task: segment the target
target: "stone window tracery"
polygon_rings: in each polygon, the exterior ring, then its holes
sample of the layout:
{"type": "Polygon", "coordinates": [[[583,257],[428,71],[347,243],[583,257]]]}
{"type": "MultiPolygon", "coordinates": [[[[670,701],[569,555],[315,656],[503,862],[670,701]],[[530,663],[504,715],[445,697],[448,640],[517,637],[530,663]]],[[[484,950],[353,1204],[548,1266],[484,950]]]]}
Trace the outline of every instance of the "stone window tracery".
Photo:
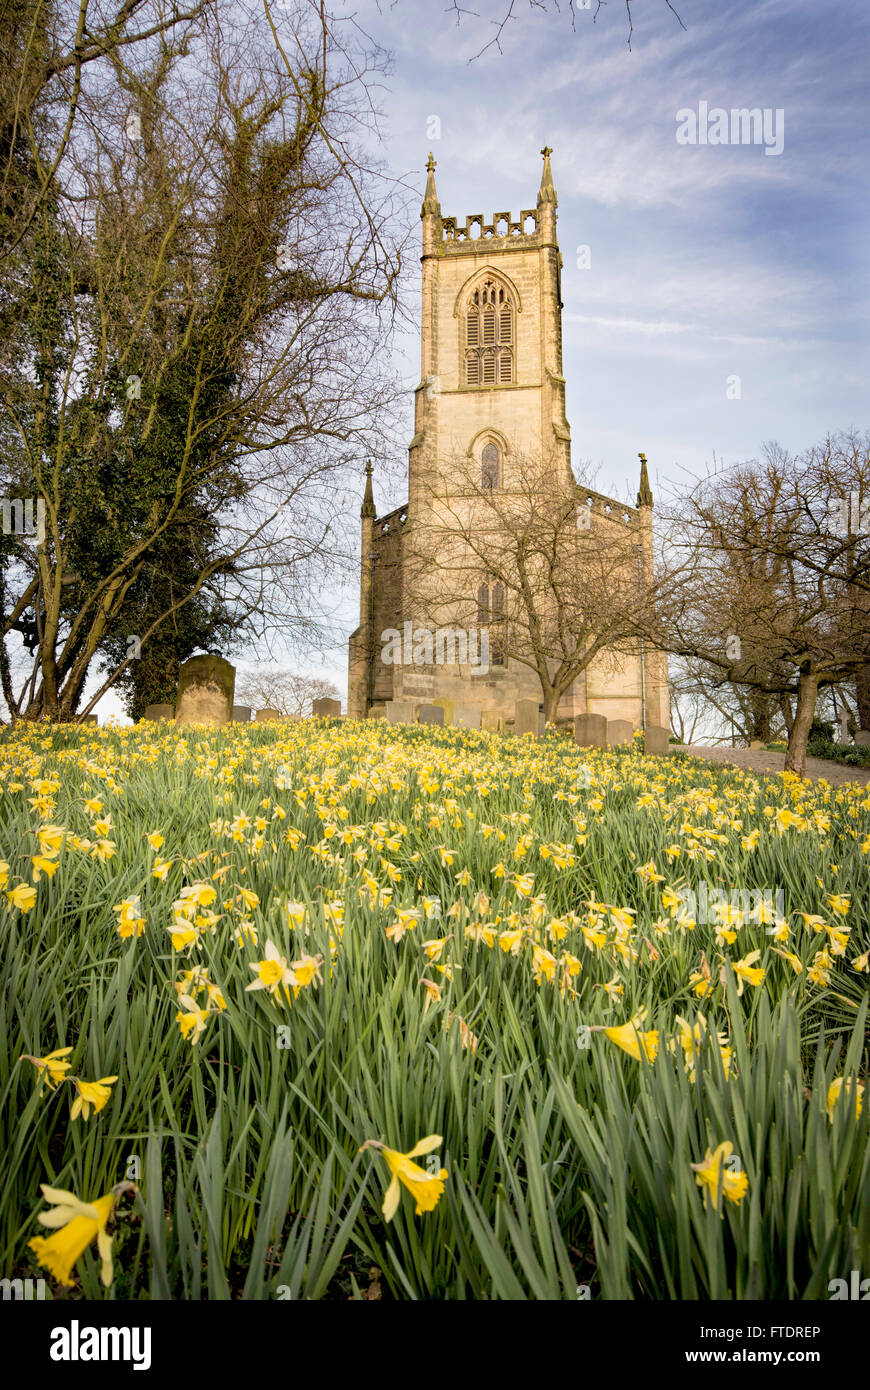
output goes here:
{"type": "Polygon", "coordinates": [[[511,384],[514,380],[514,329],[515,309],[508,291],[491,279],[487,279],[472,293],[465,316],[465,384],[474,386],[511,384]]]}

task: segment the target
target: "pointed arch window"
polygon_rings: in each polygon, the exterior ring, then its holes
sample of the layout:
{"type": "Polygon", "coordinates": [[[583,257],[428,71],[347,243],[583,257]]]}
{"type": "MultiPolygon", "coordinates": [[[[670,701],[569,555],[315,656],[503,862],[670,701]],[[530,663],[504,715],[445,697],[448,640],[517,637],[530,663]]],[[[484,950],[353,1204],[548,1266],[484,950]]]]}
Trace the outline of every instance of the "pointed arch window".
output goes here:
{"type": "Polygon", "coordinates": [[[489,629],[489,658],[490,666],[505,666],[504,637],[505,608],[504,587],[502,583],[488,576],[477,587],[477,622],[479,627],[489,629]]]}
{"type": "Polygon", "coordinates": [[[515,379],[513,362],[515,347],[514,335],[515,309],[509,292],[488,278],[471,296],[465,315],[465,341],[464,346],[465,384],[473,386],[493,386],[512,383],[515,379]]]}
{"type": "Polygon", "coordinates": [[[484,447],[481,453],[481,489],[490,490],[498,488],[501,480],[500,451],[495,443],[489,442],[484,447]]]}

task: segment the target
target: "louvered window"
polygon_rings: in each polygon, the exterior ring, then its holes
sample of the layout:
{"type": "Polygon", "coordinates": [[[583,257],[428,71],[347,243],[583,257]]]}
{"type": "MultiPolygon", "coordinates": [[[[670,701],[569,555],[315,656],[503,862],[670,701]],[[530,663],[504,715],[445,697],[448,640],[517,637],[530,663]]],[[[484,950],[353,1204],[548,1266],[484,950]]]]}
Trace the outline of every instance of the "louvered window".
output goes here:
{"type": "Polygon", "coordinates": [[[475,291],[468,304],[465,316],[465,383],[472,386],[511,384],[515,379],[513,368],[514,342],[514,310],[509,295],[504,288],[488,280],[475,291]]]}

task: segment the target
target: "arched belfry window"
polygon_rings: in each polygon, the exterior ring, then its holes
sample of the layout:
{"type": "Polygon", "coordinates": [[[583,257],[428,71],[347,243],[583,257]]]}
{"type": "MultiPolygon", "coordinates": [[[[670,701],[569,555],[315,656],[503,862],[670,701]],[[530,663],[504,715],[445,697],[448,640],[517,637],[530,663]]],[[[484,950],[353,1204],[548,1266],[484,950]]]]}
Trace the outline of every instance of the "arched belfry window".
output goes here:
{"type": "Polygon", "coordinates": [[[500,484],[500,453],[498,448],[495,444],[490,442],[485,445],[481,453],[481,488],[486,489],[497,489],[500,484]]]}
{"type": "Polygon", "coordinates": [[[465,384],[475,386],[508,384],[514,382],[514,332],[515,310],[509,291],[489,278],[474,291],[469,300],[465,316],[465,384]]]}

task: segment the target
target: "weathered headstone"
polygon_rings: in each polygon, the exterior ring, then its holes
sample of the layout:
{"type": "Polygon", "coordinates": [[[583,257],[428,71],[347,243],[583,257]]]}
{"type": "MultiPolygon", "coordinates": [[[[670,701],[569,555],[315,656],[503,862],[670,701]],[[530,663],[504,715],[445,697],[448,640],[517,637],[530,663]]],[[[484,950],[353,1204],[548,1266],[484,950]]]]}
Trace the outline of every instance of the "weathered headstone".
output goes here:
{"type": "Polygon", "coordinates": [[[644,749],[646,754],[658,756],[666,756],[670,751],[670,730],[661,726],[647,726],[644,732],[644,749]]]}
{"type": "Polygon", "coordinates": [[[233,722],[242,722],[249,723],[251,720],[252,708],[240,705],[233,705],[232,714],[232,718],[233,722]]]}
{"type": "Polygon", "coordinates": [[[393,700],[385,702],[385,712],[387,720],[390,724],[411,724],[415,722],[415,708],[413,703],[409,701],[398,701],[393,700]]]}
{"type": "Polygon", "coordinates": [[[593,713],[584,713],[574,717],[574,735],[575,743],[579,746],[606,749],[607,745],[607,721],[605,716],[593,713]]]}
{"type": "Polygon", "coordinates": [[[860,729],[855,732],[854,737],[855,745],[863,747],[870,746],[870,730],[860,730],[860,729]]]}
{"type": "Polygon", "coordinates": [[[370,706],[367,714],[367,718],[372,719],[386,719],[386,709],[384,703],[375,703],[370,706]]]}
{"type": "Polygon", "coordinates": [[[446,697],[441,697],[431,702],[441,707],[444,711],[444,721],[445,725],[452,725],[454,716],[455,705],[455,701],[446,697]]]}
{"type": "Polygon", "coordinates": [[[522,699],[515,702],[514,733],[520,735],[531,733],[538,737],[541,730],[541,720],[538,700],[522,699]]]}
{"type": "Polygon", "coordinates": [[[502,710],[485,709],[481,713],[481,728],[485,730],[496,731],[503,731],[505,722],[505,716],[502,710]]]}
{"type": "Polygon", "coordinates": [[[444,725],[445,719],[445,711],[441,706],[432,704],[424,704],[419,707],[417,714],[417,719],[420,724],[444,725]]]}
{"type": "Polygon", "coordinates": [[[174,705],[167,703],[159,703],[147,706],[144,715],[144,720],[155,721],[168,721],[173,719],[174,715],[174,705]]]}
{"type": "Polygon", "coordinates": [[[758,750],[763,748],[763,743],[761,739],[751,739],[749,745],[750,750],[758,750]]]}
{"type": "Polygon", "coordinates": [[[631,722],[626,720],[612,720],[607,722],[607,736],[608,744],[611,748],[631,744],[633,736],[633,727],[631,722]]]}
{"type": "Polygon", "coordinates": [[[321,697],[313,701],[312,706],[312,714],[314,717],[333,718],[341,716],[341,701],[326,697],[321,697]]]}
{"type": "Polygon", "coordinates": [[[281,714],[278,709],[271,707],[255,711],[255,718],[256,722],[262,722],[276,720],[281,718],[281,714]]]}
{"type": "Polygon", "coordinates": [[[464,728],[479,729],[481,726],[481,720],[482,712],[479,708],[469,707],[456,707],[454,714],[454,725],[459,728],[464,728]]]}
{"type": "Polygon", "coordinates": [[[204,655],[191,658],[179,667],[175,722],[180,725],[204,723],[223,727],[228,723],[232,713],[235,678],[235,668],[225,659],[215,655],[204,655]]]}

